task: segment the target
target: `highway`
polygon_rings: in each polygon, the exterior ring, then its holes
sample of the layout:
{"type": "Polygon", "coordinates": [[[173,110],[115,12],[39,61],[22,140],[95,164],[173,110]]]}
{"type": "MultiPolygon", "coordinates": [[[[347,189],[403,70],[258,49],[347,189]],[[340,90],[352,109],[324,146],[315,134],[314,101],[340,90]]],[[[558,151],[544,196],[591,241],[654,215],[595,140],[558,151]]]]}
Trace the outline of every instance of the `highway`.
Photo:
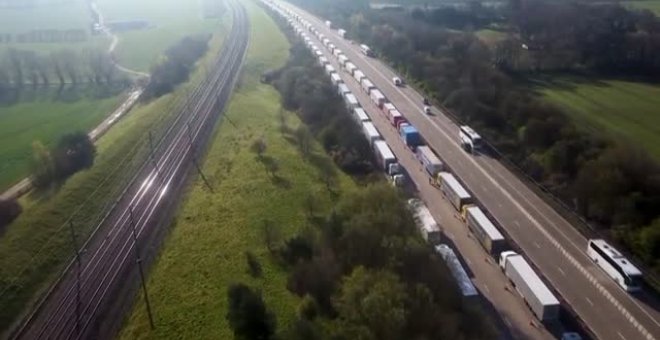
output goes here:
{"type": "MultiPolygon", "coordinates": [[[[280,6],[286,7],[301,16],[332,41],[385,95],[421,133],[427,142],[479,200],[510,238],[519,246],[526,256],[551,285],[572,308],[595,335],[601,339],[633,340],[640,339],[655,339],[660,337],[660,312],[644,302],[648,297],[643,294],[634,296],[625,292],[590,261],[586,254],[587,239],[498,161],[483,155],[466,154],[459,145],[457,125],[440,110],[434,109],[434,115],[427,115],[422,112],[422,95],[409,87],[395,87],[392,83],[392,77],[397,76],[385,64],[374,58],[364,56],[357,45],[341,38],[336,31],[327,27],[322,20],[288,3],[278,2],[280,6]]],[[[424,190],[420,191],[433,213],[435,205],[443,204],[437,198],[425,197],[424,190]]],[[[359,94],[359,87],[353,80],[351,90],[359,94]]],[[[399,158],[412,157],[412,153],[402,157],[394,150],[399,158]]],[[[468,258],[463,249],[459,246],[462,255],[468,258]]],[[[446,219],[440,219],[441,224],[446,224],[446,219]]],[[[322,47],[321,43],[315,39],[317,46],[322,47]]],[[[479,270],[470,266],[475,273],[479,270]]],[[[376,126],[382,128],[382,122],[376,126]]]]}
{"type": "Polygon", "coordinates": [[[94,339],[111,338],[123,316],[117,310],[126,311],[126,306],[116,306],[124,302],[131,304],[133,292],[126,287],[136,286],[137,256],[144,258],[153,256],[162,237],[181,194],[194,168],[194,160],[202,154],[236,82],[246,53],[249,36],[248,20],[244,8],[235,0],[228,0],[227,6],[232,15],[233,25],[207,77],[188,97],[185,105],[149,158],[145,160],[142,166],[105,219],[98,226],[92,237],[80,248],[80,262],[74,258],[65,272],[38,303],[36,307],[13,333],[11,338],[30,339],[94,339]]]}

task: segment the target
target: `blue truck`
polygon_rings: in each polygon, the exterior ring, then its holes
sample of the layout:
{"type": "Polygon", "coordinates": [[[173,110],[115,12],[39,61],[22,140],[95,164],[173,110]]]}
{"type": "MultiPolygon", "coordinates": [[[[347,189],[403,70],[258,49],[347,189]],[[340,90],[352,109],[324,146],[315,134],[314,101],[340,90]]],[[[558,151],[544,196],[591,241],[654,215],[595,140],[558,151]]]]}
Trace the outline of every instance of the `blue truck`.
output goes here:
{"type": "Polygon", "coordinates": [[[422,144],[422,139],[420,134],[416,128],[411,125],[407,124],[401,126],[400,131],[400,135],[403,140],[409,148],[414,150],[417,146],[422,144]]]}

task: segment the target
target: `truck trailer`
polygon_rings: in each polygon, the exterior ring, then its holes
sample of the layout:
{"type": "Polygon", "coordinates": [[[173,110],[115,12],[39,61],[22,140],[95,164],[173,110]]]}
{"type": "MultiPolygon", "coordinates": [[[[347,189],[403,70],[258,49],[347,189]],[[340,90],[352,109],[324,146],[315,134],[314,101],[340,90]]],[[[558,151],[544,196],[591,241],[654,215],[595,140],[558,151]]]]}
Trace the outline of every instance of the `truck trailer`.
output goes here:
{"type": "Polygon", "coordinates": [[[361,86],[364,91],[365,91],[368,95],[370,91],[376,87],[374,85],[368,78],[364,77],[361,81],[361,86]]]}
{"type": "Polygon", "coordinates": [[[501,252],[505,250],[507,245],[504,237],[496,227],[478,206],[471,205],[464,206],[462,215],[468,227],[486,251],[496,257],[501,252]]]}
{"type": "Polygon", "coordinates": [[[383,114],[387,117],[389,117],[389,112],[393,110],[396,110],[396,108],[391,102],[387,102],[383,104],[382,109],[383,114]]]}
{"type": "Polygon", "coordinates": [[[358,83],[361,83],[362,79],[365,79],[366,77],[363,72],[358,69],[353,72],[353,76],[358,83]]]}
{"type": "Polygon", "coordinates": [[[349,111],[360,106],[359,102],[355,96],[355,95],[351,93],[347,93],[344,98],[345,100],[346,106],[349,111]]]}
{"type": "Polygon", "coordinates": [[[346,37],[346,30],[342,29],[338,29],[338,33],[340,37],[345,39],[346,37]]]}
{"type": "Polygon", "coordinates": [[[341,83],[343,84],[341,77],[336,73],[332,73],[330,76],[330,79],[333,85],[337,86],[341,83]]]}
{"type": "Polygon", "coordinates": [[[472,198],[469,194],[452,174],[447,172],[440,172],[437,176],[436,183],[439,187],[444,196],[449,200],[456,210],[460,212],[463,206],[467,204],[472,203],[472,198]]]}
{"type": "Polygon", "coordinates": [[[400,121],[405,120],[405,119],[401,113],[398,110],[394,109],[393,110],[389,110],[388,115],[388,120],[390,121],[391,125],[396,127],[398,125],[400,121]]]}
{"type": "Polygon", "coordinates": [[[416,157],[422,164],[427,173],[432,177],[430,178],[435,178],[439,172],[443,170],[443,164],[440,160],[435,154],[430,147],[424,145],[417,147],[416,152],[416,157]]]}
{"type": "Polygon", "coordinates": [[[452,275],[456,281],[463,297],[468,298],[478,296],[478,292],[472,282],[454,251],[447,244],[438,244],[435,248],[438,253],[446,263],[452,275]]]}
{"type": "Polygon", "coordinates": [[[353,113],[356,120],[360,126],[363,122],[367,122],[371,120],[370,119],[363,108],[359,107],[353,109],[353,113]]]}
{"type": "Polygon", "coordinates": [[[333,66],[328,64],[329,65],[325,65],[325,70],[326,74],[330,75],[332,73],[336,72],[334,67],[333,66]]]}
{"type": "Polygon", "coordinates": [[[410,149],[414,150],[418,145],[422,144],[421,135],[415,127],[411,125],[405,125],[401,127],[399,132],[401,137],[404,142],[410,149]]]}
{"type": "Polygon", "coordinates": [[[373,89],[370,93],[370,97],[374,104],[380,108],[382,108],[384,103],[386,102],[386,98],[385,97],[380,90],[376,89],[373,89]]]}
{"type": "Polygon", "coordinates": [[[381,169],[386,172],[387,175],[392,176],[398,174],[399,170],[399,166],[397,162],[397,159],[389,147],[387,143],[383,140],[376,140],[374,143],[374,153],[378,164],[381,169]]]}
{"type": "Polygon", "coordinates": [[[349,73],[351,76],[353,73],[357,68],[352,62],[348,61],[349,62],[346,62],[344,67],[347,73],[349,73]]]}
{"type": "Polygon", "coordinates": [[[560,308],[560,304],[558,300],[552,293],[522,256],[512,251],[503,251],[500,256],[500,266],[509,279],[535,316],[542,322],[552,321],[558,318],[560,308]]]}
{"type": "Polygon", "coordinates": [[[344,55],[342,54],[337,57],[339,63],[343,68],[349,59],[344,55]]]}
{"type": "Polygon", "coordinates": [[[373,123],[371,122],[363,122],[362,125],[362,131],[370,146],[373,147],[376,141],[381,139],[381,135],[380,134],[373,123]]]}
{"type": "Polygon", "coordinates": [[[427,206],[420,199],[411,199],[407,202],[412,212],[419,230],[425,240],[433,245],[438,244],[441,240],[441,233],[440,228],[431,214],[427,206]]]}

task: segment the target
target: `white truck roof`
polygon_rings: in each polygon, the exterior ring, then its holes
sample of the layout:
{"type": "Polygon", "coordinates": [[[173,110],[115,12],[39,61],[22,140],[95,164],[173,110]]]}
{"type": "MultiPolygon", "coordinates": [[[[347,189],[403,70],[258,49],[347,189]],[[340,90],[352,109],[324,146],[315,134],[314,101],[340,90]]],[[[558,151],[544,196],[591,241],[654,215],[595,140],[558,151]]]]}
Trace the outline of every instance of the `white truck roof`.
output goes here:
{"type": "Polygon", "coordinates": [[[372,98],[376,98],[383,99],[385,98],[381,91],[377,89],[373,89],[375,90],[372,90],[370,94],[371,94],[372,98]]]}
{"type": "Polygon", "coordinates": [[[352,62],[348,61],[347,63],[346,61],[345,68],[348,69],[355,69],[357,68],[352,62]]]}
{"type": "Polygon", "coordinates": [[[363,130],[371,139],[380,137],[380,134],[373,123],[371,122],[363,122],[362,124],[363,130]]]}
{"type": "Polygon", "coordinates": [[[518,254],[507,257],[507,260],[511,266],[515,267],[516,271],[522,276],[534,293],[534,294],[543,305],[552,305],[559,304],[559,302],[554,295],[541,280],[536,273],[522,256],[518,254]]]}
{"type": "Polygon", "coordinates": [[[413,215],[418,219],[421,224],[421,226],[427,233],[435,232],[439,232],[439,227],[435,220],[431,214],[428,208],[421,200],[417,199],[410,199],[408,202],[413,209],[413,215]]]}
{"type": "Polygon", "coordinates": [[[441,256],[448,266],[452,275],[457,282],[461,291],[462,295],[467,297],[479,295],[471,280],[464,269],[454,251],[448,245],[444,244],[440,244],[435,247],[436,250],[441,256]]]}
{"type": "Polygon", "coordinates": [[[345,95],[345,99],[347,103],[354,106],[359,104],[359,103],[356,97],[352,93],[348,93],[345,95]]]}
{"type": "Polygon", "coordinates": [[[392,103],[388,102],[388,103],[383,104],[383,109],[388,111],[392,110],[396,110],[396,108],[392,103]]]}
{"type": "Polygon", "coordinates": [[[475,206],[471,206],[466,209],[468,214],[472,216],[481,227],[488,236],[489,240],[504,240],[504,237],[491,221],[488,218],[479,207],[475,206]]]}
{"type": "Polygon", "coordinates": [[[329,73],[335,72],[335,68],[331,65],[327,64],[329,65],[325,65],[325,70],[328,74],[329,73]]]}
{"type": "Polygon", "coordinates": [[[462,199],[466,199],[471,197],[469,194],[452,174],[447,172],[440,172],[439,176],[441,176],[442,181],[447,183],[447,184],[458,197],[462,199]]]}
{"type": "Polygon", "coordinates": [[[338,85],[338,88],[341,94],[342,93],[350,92],[350,90],[346,84],[342,83],[338,85]]]}
{"type": "Polygon", "coordinates": [[[423,157],[427,159],[430,163],[435,164],[440,164],[442,163],[435,153],[433,152],[431,148],[425,145],[423,145],[417,147],[417,151],[423,155],[423,157]]]}
{"type": "Polygon", "coordinates": [[[354,113],[360,121],[368,121],[370,120],[364,109],[360,107],[358,107],[354,109],[354,113]]]}
{"type": "Polygon", "coordinates": [[[341,82],[341,77],[336,73],[331,73],[330,78],[331,76],[331,80],[333,83],[337,83],[341,82]]]}
{"type": "Polygon", "coordinates": [[[381,155],[384,160],[396,160],[396,158],[386,142],[382,140],[374,141],[374,145],[377,152],[381,155]]]}
{"type": "Polygon", "coordinates": [[[357,79],[360,79],[365,77],[364,73],[362,71],[358,70],[357,69],[354,73],[354,77],[357,79]]]}

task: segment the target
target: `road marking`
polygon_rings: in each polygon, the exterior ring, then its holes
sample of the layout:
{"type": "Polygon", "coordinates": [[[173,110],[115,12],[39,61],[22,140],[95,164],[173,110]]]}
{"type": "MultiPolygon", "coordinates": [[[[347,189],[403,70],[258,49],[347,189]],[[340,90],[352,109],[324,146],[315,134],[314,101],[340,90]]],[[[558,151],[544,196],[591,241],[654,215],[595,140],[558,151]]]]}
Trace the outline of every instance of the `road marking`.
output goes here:
{"type": "Polygon", "coordinates": [[[621,339],[622,338],[623,340],[627,340],[627,338],[623,336],[620,332],[617,332],[617,333],[621,339]]]}
{"type": "Polygon", "coordinates": [[[485,283],[483,287],[487,294],[490,294],[490,291],[487,285],[485,283]]]}
{"type": "Polygon", "coordinates": [[[566,276],[565,272],[560,268],[562,267],[557,267],[558,271],[564,276],[566,276]]]}
{"type": "Polygon", "coordinates": [[[520,228],[521,226],[521,224],[516,220],[515,219],[514,223],[516,226],[520,228]]]}
{"type": "Polygon", "coordinates": [[[470,268],[471,266],[472,268],[472,262],[467,258],[465,258],[465,260],[470,268]]]}
{"type": "Polygon", "coordinates": [[[534,242],[534,245],[538,248],[540,249],[541,247],[539,243],[538,242],[534,242]]]}
{"type": "Polygon", "coordinates": [[[585,297],[586,301],[593,307],[594,305],[592,301],[587,297],[585,297]]]}

